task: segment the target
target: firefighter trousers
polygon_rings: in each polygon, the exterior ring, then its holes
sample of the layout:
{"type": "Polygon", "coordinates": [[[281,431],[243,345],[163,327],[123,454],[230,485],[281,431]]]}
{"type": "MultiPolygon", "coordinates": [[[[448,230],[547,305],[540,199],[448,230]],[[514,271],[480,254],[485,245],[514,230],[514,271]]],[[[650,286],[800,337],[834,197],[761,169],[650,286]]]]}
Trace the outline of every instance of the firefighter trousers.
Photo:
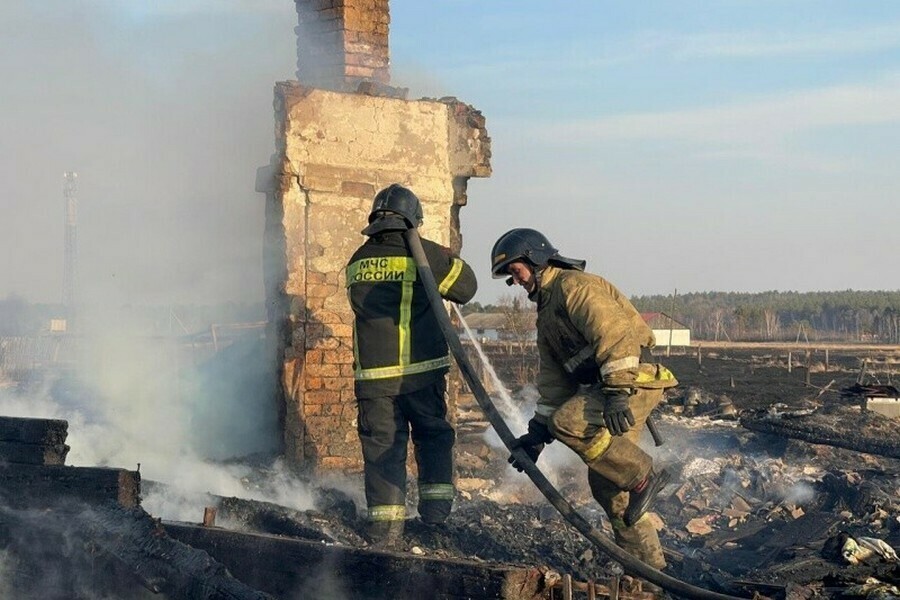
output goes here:
{"type": "Polygon", "coordinates": [[[446,380],[442,377],[423,389],[401,395],[358,399],[358,430],[364,461],[365,490],[370,530],[395,533],[401,532],[406,513],[405,505],[407,489],[407,447],[411,434],[418,473],[419,514],[423,521],[430,523],[443,523],[451,511],[454,494],[453,477],[453,448],[456,434],[447,419],[447,408],[445,398],[446,380]]]}
{"type": "Polygon", "coordinates": [[[656,529],[647,513],[631,527],[625,525],[623,518],[629,499],[628,490],[634,488],[652,469],[652,458],[638,446],[647,418],[662,398],[663,390],[637,388],[629,403],[635,419],[635,425],[622,436],[612,436],[606,428],[603,419],[603,395],[595,388],[574,396],[555,411],[550,420],[551,433],[578,454],[588,466],[588,479],[593,496],[603,508],[610,520],[617,544],[632,555],[653,567],[660,569],[666,565],[656,529]]]}

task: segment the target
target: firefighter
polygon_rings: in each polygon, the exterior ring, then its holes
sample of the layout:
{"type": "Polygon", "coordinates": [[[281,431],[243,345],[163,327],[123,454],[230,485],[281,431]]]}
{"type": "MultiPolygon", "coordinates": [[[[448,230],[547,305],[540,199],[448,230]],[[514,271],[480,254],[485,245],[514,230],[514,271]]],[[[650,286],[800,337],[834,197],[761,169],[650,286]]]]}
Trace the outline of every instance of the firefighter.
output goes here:
{"type": "MultiPolygon", "coordinates": [[[[637,445],[644,422],[662,398],[663,390],[678,384],[672,373],[662,365],[641,361],[642,352],[655,344],[653,334],[636,309],[622,293],[604,278],[584,272],[585,261],[562,257],[543,234],[533,229],[516,228],[499,237],[492,250],[492,273],[495,278],[506,278],[509,285],[520,285],[537,305],[537,346],[541,363],[536,383],[540,396],[534,416],[529,422],[528,431],[514,442],[536,461],[545,444],[557,439],[573,450],[587,464],[589,485],[593,496],[609,516],[617,545],[650,566],[660,569],[666,565],[656,529],[645,513],[669,478],[667,471],[654,469],[652,458],[637,445]]],[[[521,466],[510,456],[510,462],[521,472],[521,466]]]]}
{"type": "MultiPolygon", "coordinates": [[[[451,362],[446,342],[402,233],[422,224],[422,206],[413,191],[394,183],[376,194],[368,219],[369,225],[361,232],[369,238],[355,251],[346,268],[346,284],[354,318],[354,374],[358,413],[358,430],[364,461],[365,492],[368,509],[367,533],[372,543],[394,543],[402,536],[406,514],[407,473],[406,469],[408,441],[411,433],[418,473],[418,514],[423,523],[436,526],[443,524],[451,511],[454,496],[452,451],[456,434],[447,419],[446,376],[451,362]]],[[[470,266],[450,250],[424,238],[422,244],[442,297],[460,304],[470,301],[476,291],[476,278],[470,266]]]]}

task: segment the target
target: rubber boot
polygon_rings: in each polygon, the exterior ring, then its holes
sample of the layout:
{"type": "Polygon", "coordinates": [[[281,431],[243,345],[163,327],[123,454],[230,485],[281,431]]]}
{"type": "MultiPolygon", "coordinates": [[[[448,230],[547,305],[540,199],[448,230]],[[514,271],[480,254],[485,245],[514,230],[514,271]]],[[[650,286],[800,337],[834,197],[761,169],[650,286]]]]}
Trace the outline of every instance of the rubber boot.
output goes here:
{"type": "Polygon", "coordinates": [[[420,502],[418,507],[420,518],[422,522],[431,525],[443,525],[449,516],[452,508],[452,501],[448,500],[431,500],[420,502]]]}
{"type": "Polygon", "coordinates": [[[400,545],[402,541],[405,525],[405,520],[391,520],[387,521],[371,521],[367,523],[366,531],[366,535],[371,546],[384,549],[394,549],[400,545]]]}
{"type": "Polygon", "coordinates": [[[624,514],[623,520],[628,527],[634,526],[649,509],[656,497],[669,481],[670,477],[669,473],[664,469],[657,473],[652,468],[646,479],[629,492],[629,502],[624,514]]]}
{"type": "Polygon", "coordinates": [[[662,569],[666,566],[666,562],[657,532],[650,518],[642,518],[632,527],[626,526],[622,516],[628,505],[629,493],[621,491],[610,481],[594,472],[589,470],[588,477],[590,488],[593,496],[605,511],[610,520],[617,545],[639,560],[657,569],[662,569]]]}

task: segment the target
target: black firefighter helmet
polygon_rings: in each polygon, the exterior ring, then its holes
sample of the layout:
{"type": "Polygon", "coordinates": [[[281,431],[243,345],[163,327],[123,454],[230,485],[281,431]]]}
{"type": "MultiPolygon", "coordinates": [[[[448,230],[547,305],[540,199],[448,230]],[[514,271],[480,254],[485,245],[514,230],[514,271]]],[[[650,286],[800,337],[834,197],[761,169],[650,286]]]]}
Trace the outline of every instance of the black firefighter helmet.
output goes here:
{"type": "Polygon", "coordinates": [[[539,270],[550,264],[568,269],[583,270],[586,264],[584,260],[573,259],[561,256],[558,251],[547,238],[539,231],[528,228],[515,228],[502,235],[495,243],[491,252],[492,274],[493,278],[503,278],[508,275],[507,268],[514,261],[524,261],[539,270]]]}
{"type": "Polygon", "coordinates": [[[374,199],[372,208],[368,217],[369,226],[361,232],[365,235],[371,236],[381,231],[390,230],[404,230],[410,228],[416,228],[422,224],[423,216],[421,204],[417,196],[410,190],[398,184],[394,183],[378,192],[374,199]]]}

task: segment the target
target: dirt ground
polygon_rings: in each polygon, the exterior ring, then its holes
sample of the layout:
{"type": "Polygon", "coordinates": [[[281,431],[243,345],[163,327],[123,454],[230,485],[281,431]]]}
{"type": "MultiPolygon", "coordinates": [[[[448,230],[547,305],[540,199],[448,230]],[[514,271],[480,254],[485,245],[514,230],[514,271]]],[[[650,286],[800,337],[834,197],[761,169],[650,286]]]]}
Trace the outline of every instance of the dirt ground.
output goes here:
{"type": "MultiPolygon", "coordinates": [[[[900,563],[875,554],[852,565],[843,556],[848,538],[878,540],[900,549],[900,460],[893,458],[751,431],[740,425],[739,416],[777,406],[780,413],[825,411],[830,406],[835,431],[866,437],[856,417],[862,413],[861,398],[840,393],[858,383],[892,384],[900,361],[898,349],[818,349],[754,346],[702,348],[699,360],[695,350],[657,357],[677,375],[681,385],[670,393],[656,415],[666,444],[656,449],[647,434],[644,445],[673,476],[655,507],[657,524],[669,564],[666,573],[696,585],[735,595],[789,598],[900,597],[900,563]]],[[[459,499],[445,529],[433,529],[411,519],[395,551],[526,565],[540,565],[583,581],[602,581],[622,570],[566,523],[525,478],[506,464],[506,454],[476,420],[461,425],[457,464],[459,499]]],[[[551,444],[538,463],[562,492],[587,519],[609,535],[608,523],[587,490],[585,468],[561,444],[551,444]]],[[[324,489],[315,522],[327,522],[332,541],[363,546],[361,509],[337,491],[324,489]]],[[[284,523],[310,516],[288,515],[275,527],[247,522],[248,528],[286,534],[284,523]]],[[[899,429],[893,420],[877,416],[874,423],[889,433],[899,429]]],[[[528,388],[514,392],[514,398],[528,403],[528,388]]]]}

